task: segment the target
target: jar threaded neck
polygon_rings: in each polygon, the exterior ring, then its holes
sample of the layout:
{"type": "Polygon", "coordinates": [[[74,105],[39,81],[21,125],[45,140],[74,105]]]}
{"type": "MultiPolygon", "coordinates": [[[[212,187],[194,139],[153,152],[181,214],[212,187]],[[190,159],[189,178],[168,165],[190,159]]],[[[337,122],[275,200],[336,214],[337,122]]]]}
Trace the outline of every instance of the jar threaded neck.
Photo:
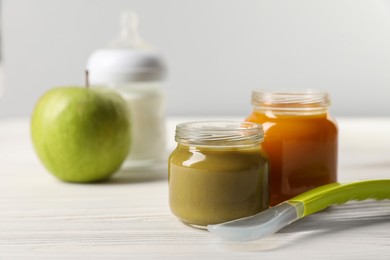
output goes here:
{"type": "Polygon", "coordinates": [[[313,112],[320,111],[326,111],[330,105],[330,98],[328,93],[326,92],[310,90],[295,92],[278,92],[256,91],[252,91],[252,105],[259,109],[267,109],[289,111],[304,111],[308,112],[313,111],[313,112]]]}
{"type": "Polygon", "coordinates": [[[175,139],[179,144],[198,145],[223,146],[240,146],[257,145],[262,142],[264,135],[262,126],[259,124],[247,122],[216,121],[203,121],[201,122],[190,122],[177,125],[175,139]]]}

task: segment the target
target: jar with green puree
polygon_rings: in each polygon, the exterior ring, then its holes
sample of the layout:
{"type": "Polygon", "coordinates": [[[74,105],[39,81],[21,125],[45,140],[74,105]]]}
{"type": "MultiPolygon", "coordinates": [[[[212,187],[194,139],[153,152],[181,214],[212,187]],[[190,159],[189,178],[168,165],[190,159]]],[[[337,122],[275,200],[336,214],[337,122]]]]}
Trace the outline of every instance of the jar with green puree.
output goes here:
{"type": "Polygon", "coordinates": [[[268,164],[265,154],[260,145],[263,139],[263,130],[260,124],[245,122],[215,122],[194,122],[177,125],[175,138],[178,145],[169,158],[169,200],[172,213],[183,222],[189,225],[202,228],[210,224],[216,224],[252,215],[268,208],[268,164]]]}

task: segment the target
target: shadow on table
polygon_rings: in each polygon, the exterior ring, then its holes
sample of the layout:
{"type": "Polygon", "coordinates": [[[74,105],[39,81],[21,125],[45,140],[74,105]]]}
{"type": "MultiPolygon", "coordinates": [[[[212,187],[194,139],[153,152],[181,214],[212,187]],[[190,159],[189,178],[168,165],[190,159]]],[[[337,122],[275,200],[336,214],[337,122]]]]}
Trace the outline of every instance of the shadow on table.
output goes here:
{"type": "Polygon", "coordinates": [[[288,233],[302,231],[321,231],[321,233],[330,233],[341,232],[345,230],[371,225],[375,225],[380,223],[389,222],[390,218],[390,200],[380,201],[369,200],[360,202],[354,201],[344,205],[333,206],[323,211],[299,220],[295,225],[290,225],[279,232],[282,233],[288,233]]]}
{"type": "Polygon", "coordinates": [[[114,185],[121,184],[142,183],[147,182],[168,181],[168,173],[167,166],[164,164],[158,165],[150,167],[142,168],[122,169],[117,173],[110,179],[105,182],[102,182],[102,184],[110,184],[108,185],[116,184],[114,185]]]}
{"type": "MultiPolygon", "coordinates": [[[[256,251],[268,251],[282,248],[293,247],[300,244],[300,243],[322,239],[328,239],[335,234],[358,228],[377,225],[390,222],[390,200],[384,201],[375,201],[351,202],[345,205],[331,207],[323,211],[304,218],[288,226],[272,236],[259,240],[250,242],[238,243],[229,242],[226,244],[230,249],[241,251],[245,250],[256,251]]],[[[365,235],[363,232],[361,235],[365,235]]]]}

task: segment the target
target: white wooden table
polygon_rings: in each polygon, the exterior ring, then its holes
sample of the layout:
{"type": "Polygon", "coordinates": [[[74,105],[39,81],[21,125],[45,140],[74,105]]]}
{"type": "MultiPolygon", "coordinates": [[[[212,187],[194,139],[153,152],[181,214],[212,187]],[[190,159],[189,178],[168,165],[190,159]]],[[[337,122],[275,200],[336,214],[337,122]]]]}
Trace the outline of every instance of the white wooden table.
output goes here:
{"type": "MultiPolygon", "coordinates": [[[[390,201],[373,201],[355,202],[340,206],[312,215],[293,224],[274,235],[262,240],[244,243],[225,242],[207,232],[191,228],[180,223],[170,212],[168,205],[167,169],[165,164],[149,169],[130,172],[121,171],[107,183],[82,185],[63,183],[48,174],[36,157],[31,145],[29,135],[29,125],[27,119],[0,120],[0,259],[144,259],[284,259],[390,259],[390,201]]],[[[348,118],[339,118],[340,143],[339,172],[339,180],[355,180],[381,178],[390,178],[390,119],[348,118]]],[[[168,123],[169,150],[174,148],[173,136],[175,125],[180,122],[197,120],[202,118],[169,118],[168,123]]]]}

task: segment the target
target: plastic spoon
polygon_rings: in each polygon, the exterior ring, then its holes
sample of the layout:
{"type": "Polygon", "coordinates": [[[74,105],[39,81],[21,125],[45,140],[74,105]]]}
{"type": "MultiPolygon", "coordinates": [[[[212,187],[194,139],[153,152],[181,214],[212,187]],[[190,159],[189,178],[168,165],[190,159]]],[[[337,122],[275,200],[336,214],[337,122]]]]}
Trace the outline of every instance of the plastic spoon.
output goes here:
{"type": "Polygon", "coordinates": [[[349,201],[356,200],[361,200],[374,199],[379,200],[390,199],[390,179],[385,180],[374,180],[355,182],[342,184],[340,183],[334,183],[319,187],[304,193],[264,211],[252,216],[231,221],[225,223],[207,226],[208,230],[213,233],[224,239],[232,241],[249,241],[259,239],[275,233],[284,227],[294,222],[299,219],[324,209],[331,205],[338,204],[343,204],[349,201]]]}

